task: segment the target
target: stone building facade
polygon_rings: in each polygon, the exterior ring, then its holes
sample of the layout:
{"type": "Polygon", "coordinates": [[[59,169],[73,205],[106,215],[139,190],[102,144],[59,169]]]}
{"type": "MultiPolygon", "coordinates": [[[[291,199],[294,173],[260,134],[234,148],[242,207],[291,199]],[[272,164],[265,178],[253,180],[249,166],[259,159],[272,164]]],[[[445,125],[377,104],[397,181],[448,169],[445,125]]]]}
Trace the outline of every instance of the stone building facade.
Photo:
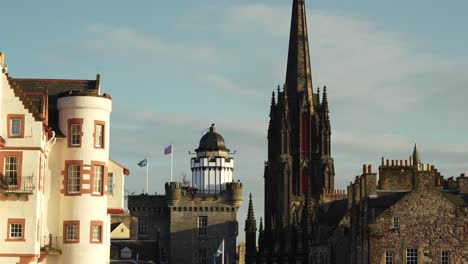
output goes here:
{"type": "MultiPolygon", "coordinates": [[[[468,263],[468,193],[464,186],[468,181],[468,177],[460,176],[457,180],[457,184],[450,189],[446,187],[446,182],[432,164],[421,164],[419,158],[413,158],[406,161],[382,161],[379,171],[379,178],[377,184],[377,178],[370,165],[364,165],[363,173],[348,187],[349,193],[348,197],[350,226],[350,263],[457,263],[468,263]]],[[[415,154],[419,157],[415,147],[415,154]]]]}
{"type": "Polygon", "coordinates": [[[264,223],[261,218],[258,228],[254,214],[253,205],[249,204],[249,210],[246,221],[246,263],[354,263],[466,263],[468,254],[467,202],[468,198],[465,185],[465,177],[444,181],[443,177],[432,165],[422,164],[416,146],[409,160],[382,160],[378,176],[367,164],[363,170],[363,174],[347,187],[347,191],[334,189],[334,161],[331,154],[331,127],[326,86],[322,92],[313,90],[306,17],[305,0],[293,0],[286,79],[283,89],[272,95],[268,131],[268,159],[265,163],[264,179],[265,201],[264,223]]]}
{"type": "MultiPolygon", "coordinates": [[[[232,181],[233,164],[234,160],[229,154],[229,150],[225,147],[223,138],[215,130],[213,125],[200,141],[200,146],[196,150],[197,156],[192,159],[192,181],[199,184],[191,186],[177,182],[165,183],[165,195],[149,195],[145,194],[129,196],[128,205],[132,218],[130,240],[137,240],[141,243],[152,244],[153,248],[139,253],[140,259],[151,259],[159,263],[178,263],[182,264],[191,263],[201,264],[212,263],[214,258],[221,264],[221,257],[224,257],[225,263],[236,263],[236,239],[238,232],[237,212],[242,202],[242,183],[232,181]],[[224,256],[214,257],[215,253],[224,240],[224,256]],[[156,252],[153,256],[150,251],[156,252]]],[[[134,249],[141,250],[144,246],[134,249]]]]}

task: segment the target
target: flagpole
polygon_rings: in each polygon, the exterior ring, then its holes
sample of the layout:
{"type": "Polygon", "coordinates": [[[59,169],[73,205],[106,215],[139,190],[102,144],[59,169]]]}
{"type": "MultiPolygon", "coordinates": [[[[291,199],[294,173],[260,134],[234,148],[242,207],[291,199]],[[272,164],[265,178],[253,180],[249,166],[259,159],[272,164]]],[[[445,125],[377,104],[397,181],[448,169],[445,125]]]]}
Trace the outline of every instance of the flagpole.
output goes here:
{"type": "Polygon", "coordinates": [[[174,151],[172,143],[171,145],[171,177],[170,182],[174,181],[173,180],[173,153],[174,151]]]}
{"type": "Polygon", "coordinates": [[[147,170],[146,173],[147,171],[146,180],[146,193],[149,194],[149,179],[148,181],[149,177],[149,162],[148,157],[146,157],[147,165],[146,163],[147,167],[146,165],[147,170]]]}
{"type": "Polygon", "coordinates": [[[225,246],[226,246],[224,242],[224,238],[222,242],[223,243],[222,254],[222,264],[224,264],[225,252],[225,246]]]}

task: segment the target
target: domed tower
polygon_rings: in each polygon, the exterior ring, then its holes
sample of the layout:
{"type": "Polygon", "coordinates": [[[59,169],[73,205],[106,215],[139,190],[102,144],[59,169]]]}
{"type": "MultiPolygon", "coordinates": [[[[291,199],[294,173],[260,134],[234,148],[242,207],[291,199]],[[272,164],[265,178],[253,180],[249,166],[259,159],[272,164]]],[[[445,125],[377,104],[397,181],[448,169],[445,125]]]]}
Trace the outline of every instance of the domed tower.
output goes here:
{"type": "Polygon", "coordinates": [[[198,193],[205,194],[220,194],[226,190],[226,183],[232,183],[234,166],[234,159],[229,156],[229,149],[226,148],[224,140],[222,136],[216,132],[214,124],[212,124],[207,133],[200,140],[199,146],[196,150],[196,157],[191,159],[192,183],[194,187],[198,188],[198,193]]]}
{"type": "Polygon", "coordinates": [[[82,263],[107,263],[109,259],[109,217],[107,213],[107,176],[109,156],[109,128],[112,103],[110,96],[106,95],[99,95],[99,89],[90,91],[70,91],[58,95],[57,106],[59,113],[59,128],[65,135],[60,142],[63,146],[62,151],[57,158],[57,164],[61,169],[61,188],[58,228],[63,240],[63,252],[61,256],[61,263],[77,264],[82,263]]]}

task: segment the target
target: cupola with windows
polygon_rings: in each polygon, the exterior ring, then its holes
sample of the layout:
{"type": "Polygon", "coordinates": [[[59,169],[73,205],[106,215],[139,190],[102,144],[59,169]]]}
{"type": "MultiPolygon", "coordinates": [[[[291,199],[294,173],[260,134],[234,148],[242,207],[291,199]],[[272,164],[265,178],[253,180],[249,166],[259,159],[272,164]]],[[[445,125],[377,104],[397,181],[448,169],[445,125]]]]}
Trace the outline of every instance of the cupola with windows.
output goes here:
{"type": "Polygon", "coordinates": [[[226,149],[224,138],[217,132],[213,123],[207,133],[203,135],[200,141],[199,146],[196,150],[195,148],[196,156],[191,159],[192,180],[192,185],[198,189],[198,193],[203,194],[220,194],[226,190],[226,183],[233,181],[234,160],[230,155],[228,147],[226,149]]]}

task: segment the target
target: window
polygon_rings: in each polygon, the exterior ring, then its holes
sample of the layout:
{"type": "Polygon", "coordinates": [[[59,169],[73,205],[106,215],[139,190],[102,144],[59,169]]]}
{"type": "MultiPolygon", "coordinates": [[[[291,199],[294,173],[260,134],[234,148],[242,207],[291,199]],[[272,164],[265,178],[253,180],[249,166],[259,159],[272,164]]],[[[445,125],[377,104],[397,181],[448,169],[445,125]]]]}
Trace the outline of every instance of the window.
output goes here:
{"type": "Polygon", "coordinates": [[[18,185],[18,180],[19,182],[18,175],[18,157],[12,156],[6,156],[4,159],[4,176],[8,185],[18,185]]]}
{"type": "Polygon", "coordinates": [[[102,239],[103,231],[102,233],[103,227],[102,229],[103,224],[102,221],[91,221],[90,228],[91,228],[90,233],[91,243],[102,243],[102,239]]]}
{"type": "Polygon", "coordinates": [[[80,222],[78,221],[65,221],[64,224],[64,243],[79,243],[80,233],[80,222]]]}
{"type": "Polygon", "coordinates": [[[81,169],[81,168],[80,164],[68,164],[67,169],[67,193],[70,194],[75,194],[80,192],[81,169]]]}
{"type": "Polygon", "coordinates": [[[68,120],[68,135],[69,139],[68,144],[69,147],[80,147],[82,142],[82,127],[83,119],[72,119],[68,120]]]}
{"type": "Polygon", "coordinates": [[[160,261],[161,264],[168,264],[169,262],[168,253],[166,249],[165,248],[161,248],[160,261]]]}
{"type": "Polygon", "coordinates": [[[24,115],[14,114],[9,114],[7,118],[8,120],[8,137],[24,137],[24,115]]]}
{"type": "Polygon", "coordinates": [[[139,216],[138,219],[138,236],[146,236],[147,234],[147,221],[146,216],[139,216]]]}
{"type": "Polygon", "coordinates": [[[8,219],[8,234],[7,241],[24,241],[25,225],[25,219],[8,219]]]}
{"type": "Polygon", "coordinates": [[[198,263],[201,264],[207,264],[207,250],[205,249],[199,249],[199,256],[198,260],[199,259],[198,263]]]}
{"type": "Polygon", "coordinates": [[[400,230],[400,224],[399,217],[394,217],[393,220],[393,228],[398,230],[399,228],[400,230]]]}
{"type": "Polygon", "coordinates": [[[450,252],[448,251],[442,251],[441,254],[441,263],[444,264],[450,264],[450,252]]]}
{"type": "Polygon", "coordinates": [[[105,122],[101,121],[95,121],[94,141],[95,148],[104,148],[105,138],[104,139],[105,131],[105,122]]]}
{"type": "Polygon", "coordinates": [[[111,173],[108,173],[108,182],[107,186],[108,194],[111,194],[112,196],[113,192],[113,173],[109,172],[111,173]]]}
{"type": "Polygon", "coordinates": [[[394,262],[394,252],[392,251],[387,251],[386,254],[385,258],[386,260],[386,262],[384,263],[389,264],[393,264],[394,262]]]}
{"type": "Polygon", "coordinates": [[[208,218],[207,216],[199,216],[198,219],[198,235],[201,236],[207,236],[207,232],[208,218]]]}
{"type": "Polygon", "coordinates": [[[103,170],[104,170],[103,166],[99,165],[94,165],[93,168],[93,194],[97,194],[101,195],[103,190],[103,170]]]}
{"type": "Polygon", "coordinates": [[[418,264],[418,253],[417,249],[413,248],[409,248],[411,249],[407,249],[406,256],[406,263],[409,264],[418,264]]]}

